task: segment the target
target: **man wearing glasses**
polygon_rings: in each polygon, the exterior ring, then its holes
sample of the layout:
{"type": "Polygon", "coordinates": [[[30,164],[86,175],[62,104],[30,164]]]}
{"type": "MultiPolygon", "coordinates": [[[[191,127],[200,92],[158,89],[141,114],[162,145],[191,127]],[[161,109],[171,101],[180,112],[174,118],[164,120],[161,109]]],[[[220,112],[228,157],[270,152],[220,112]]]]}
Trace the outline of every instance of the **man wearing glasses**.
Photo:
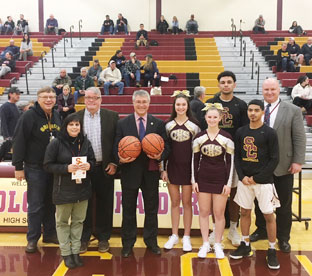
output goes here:
{"type": "Polygon", "coordinates": [[[37,251],[37,243],[41,235],[41,227],[43,224],[43,242],[48,243],[58,243],[55,227],[55,207],[52,203],[52,196],[53,176],[43,170],[43,161],[46,148],[50,141],[56,137],[58,131],[60,130],[61,122],[59,115],[53,108],[56,102],[56,95],[54,90],[50,87],[43,87],[37,93],[37,101],[34,106],[24,113],[20,118],[17,124],[13,138],[13,158],[12,163],[15,168],[15,178],[20,181],[26,178],[27,184],[28,222],[27,240],[28,242],[25,251],[28,253],[33,253],[37,251]]]}
{"type": "Polygon", "coordinates": [[[91,198],[89,201],[86,218],[81,239],[81,247],[80,252],[86,252],[88,247],[91,235],[92,233],[98,240],[98,250],[103,253],[109,250],[109,241],[112,229],[113,211],[114,175],[117,167],[113,160],[113,152],[112,152],[116,129],[117,122],[119,119],[119,114],[113,111],[101,108],[101,93],[98,87],[89,87],[85,92],[85,102],[86,108],[78,112],[82,125],[83,132],[88,138],[92,145],[96,159],[96,165],[91,174],[91,182],[96,201],[95,232],[92,232],[92,225],[93,203],[91,198]]]}

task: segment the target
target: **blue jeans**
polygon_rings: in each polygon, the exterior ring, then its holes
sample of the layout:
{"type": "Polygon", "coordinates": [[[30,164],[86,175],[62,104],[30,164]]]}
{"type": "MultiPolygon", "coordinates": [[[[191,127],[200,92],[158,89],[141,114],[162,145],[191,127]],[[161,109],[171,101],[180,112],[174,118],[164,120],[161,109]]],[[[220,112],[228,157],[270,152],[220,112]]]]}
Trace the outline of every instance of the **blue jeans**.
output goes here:
{"type": "MultiPolygon", "coordinates": [[[[128,34],[128,32],[127,25],[124,25],[124,31],[127,36],[128,34]]],[[[116,34],[118,31],[118,26],[117,24],[114,28],[114,33],[116,34]]]]}
{"type": "MultiPolygon", "coordinates": [[[[118,82],[113,86],[117,86],[118,88],[118,94],[121,95],[123,94],[124,83],[122,82],[118,82]]],[[[104,85],[104,91],[105,95],[109,95],[109,87],[112,86],[112,82],[108,81],[109,82],[105,82],[104,85]]]]}
{"type": "Polygon", "coordinates": [[[80,94],[79,91],[75,91],[74,94],[74,100],[75,104],[77,104],[78,98],[84,96],[84,94],[80,94]]]}
{"type": "Polygon", "coordinates": [[[295,61],[289,60],[287,59],[289,58],[283,58],[282,61],[282,71],[293,72],[295,71],[294,62],[295,61]]]}
{"type": "Polygon", "coordinates": [[[24,172],[25,170],[25,176],[27,183],[27,192],[28,214],[28,225],[27,240],[37,242],[41,235],[41,225],[43,225],[43,236],[46,237],[56,236],[55,221],[55,207],[52,203],[53,175],[46,172],[43,169],[30,167],[25,164],[24,172]]]}
{"type": "Polygon", "coordinates": [[[113,34],[113,32],[114,30],[112,25],[111,25],[108,27],[107,27],[103,25],[102,24],[101,32],[102,36],[105,32],[110,32],[108,33],[113,34]]]}
{"type": "MultiPolygon", "coordinates": [[[[130,74],[124,74],[125,85],[126,87],[130,87],[130,74]]],[[[135,74],[135,78],[136,82],[140,82],[141,75],[140,70],[136,70],[135,74]]]]}

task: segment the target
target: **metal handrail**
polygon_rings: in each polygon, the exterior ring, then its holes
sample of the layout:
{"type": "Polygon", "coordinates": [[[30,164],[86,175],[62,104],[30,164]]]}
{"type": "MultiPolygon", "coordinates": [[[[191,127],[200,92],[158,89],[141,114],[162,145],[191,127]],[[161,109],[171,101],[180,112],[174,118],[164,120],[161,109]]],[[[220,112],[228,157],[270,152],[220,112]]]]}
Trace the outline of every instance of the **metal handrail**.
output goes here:
{"type": "Polygon", "coordinates": [[[250,53],[252,56],[250,60],[252,63],[251,80],[252,78],[253,80],[254,68],[254,54],[252,50],[251,49],[250,53]]]}
{"type": "Polygon", "coordinates": [[[63,35],[64,41],[64,57],[66,57],[66,42],[68,42],[67,38],[66,40],[67,32],[63,35]]]}
{"type": "Polygon", "coordinates": [[[256,71],[257,77],[257,90],[256,94],[259,95],[259,90],[260,76],[260,66],[258,62],[257,62],[254,64],[258,67],[256,71]]]}
{"type": "Polygon", "coordinates": [[[74,29],[74,27],[72,24],[70,27],[70,36],[71,44],[71,48],[73,48],[72,39],[72,29],[74,29]]]}
{"type": "Polygon", "coordinates": [[[29,91],[28,80],[28,73],[31,75],[32,74],[29,67],[30,67],[31,63],[27,63],[25,66],[25,75],[26,85],[27,95],[29,95],[29,91]]]}
{"type": "Polygon", "coordinates": [[[244,39],[243,44],[244,45],[243,48],[244,55],[243,62],[243,67],[246,67],[246,51],[247,47],[246,46],[246,42],[244,39]]]}
{"type": "Polygon", "coordinates": [[[233,26],[234,32],[234,47],[236,47],[236,42],[237,34],[236,29],[236,25],[233,26]]]}
{"type": "Polygon", "coordinates": [[[79,40],[81,40],[81,31],[82,26],[81,22],[82,24],[82,19],[80,19],[79,22],[79,40]]]}
{"type": "Polygon", "coordinates": [[[44,58],[44,54],[45,55],[48,53],[46,51],[42,51],[41,53],[41,57],[40,57],[42,65],[42,70],[43,80],[45,80],[44,67],[44,61],[47,62],[47,60],[48,59],[44,58]]]}
{"type": "Polygon", "coordinates": [[[233,40],[234,34],[234,29],[235,23],[234,25],[234,20],[235,19],[231,18],[231,27],[232,35],[231,39],[233,40]]]}

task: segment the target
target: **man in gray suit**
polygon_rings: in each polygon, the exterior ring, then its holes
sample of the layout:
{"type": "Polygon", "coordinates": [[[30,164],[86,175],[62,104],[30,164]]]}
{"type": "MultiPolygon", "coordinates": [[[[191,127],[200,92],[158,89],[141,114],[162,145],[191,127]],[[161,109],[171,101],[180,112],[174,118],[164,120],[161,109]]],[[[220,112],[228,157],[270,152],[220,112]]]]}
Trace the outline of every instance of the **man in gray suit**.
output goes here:
{"type": "MultiPolygon", "coordinates": [[[[306,139],[301,110],[294,105],[286,102],[282,102],[279,98],[280,90],[279,84],[276,79],[268,78],[263,83],[262,91],[263,93],[265,109],[264,122],[275,129],[277,133],[279,146],[279,163],[274,172],[274,183],[280,201],[281,207],[276,209],[277,238],[280,250],[286,253],[291,252],[291,247],[289,243],[292,220],[292,195],[294,174],[300,172],[305,161],[306,139]]],[[[257,229],[250,237],[251,242],[267,238],[264,218],[257,204],[256,205],[255,211],[256,215],[256,223],[257,229]]]]}

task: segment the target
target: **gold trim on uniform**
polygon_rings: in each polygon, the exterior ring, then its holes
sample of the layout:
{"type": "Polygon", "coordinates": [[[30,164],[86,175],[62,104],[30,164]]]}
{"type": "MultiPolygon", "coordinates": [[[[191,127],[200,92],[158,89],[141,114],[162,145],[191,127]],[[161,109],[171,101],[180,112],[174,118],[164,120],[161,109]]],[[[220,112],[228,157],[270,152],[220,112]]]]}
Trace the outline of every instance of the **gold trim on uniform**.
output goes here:
{"type": "Polygon", "coordinates": [[[234,142],[230,139],[222,135],[218,134],[216,138],[215,138],[218,143],[225,149],[227,153],[232,154],[234,154],[234,142]]]}
{"type": "Polygon", "coordinates": [[[222,147],[218,145],[212,144],[207,144],[201,147],[201,153],[206,156],[210,157],[214,157],[218,156],[222,154],[222,147]]]}
{"type": "Polygon", "coordinates": [[[197,137],[197,138],[193,140],[193,144],[192,149],[193,149],[193,153],[196,153],[200,151],[200,148],[202,144],[203,144],[209,139],[207,134],[206,133],[202,135],[203,136],[197,137]]]}
{"type": "Polygon", "coordinates": [[[193,137],[202,130],[196,125],[196,124],[189,120],[184,124],[186,128],[190,131],[193,137]]]}
{"type": "Polygon", "coordinates": [[[168,136],[170,132],[177,124],[175,120],[171,120],[173,121],[169,121],[166,125],[165,127],[166,129],[167,134],[168,136]]]}
{"type": "Polygon", "coordinates": [[[177,130],[173,130],[170,134],[170,138],[174,141],[179,142],[183,142],[189,140],[191,137],[190,132],[187,130],[179,129],[175,129],[177,130]]]}

